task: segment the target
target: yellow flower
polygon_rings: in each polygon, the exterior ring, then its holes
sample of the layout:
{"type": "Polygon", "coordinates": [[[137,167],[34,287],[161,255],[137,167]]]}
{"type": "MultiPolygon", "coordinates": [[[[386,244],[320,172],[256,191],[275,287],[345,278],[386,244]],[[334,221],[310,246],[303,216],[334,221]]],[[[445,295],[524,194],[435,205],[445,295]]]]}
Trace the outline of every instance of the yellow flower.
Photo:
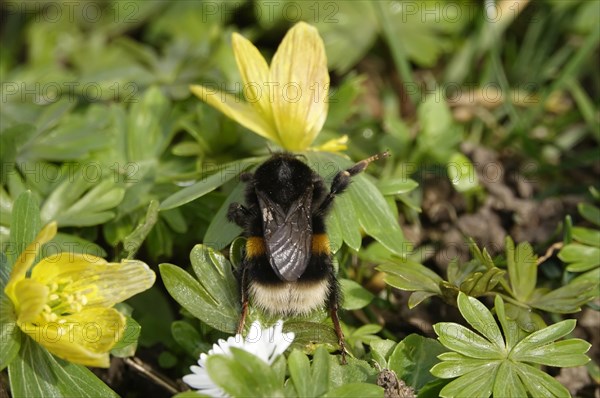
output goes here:
{"type": "MultiPolygon", "coordinates": [[[[247,101],[242,103],[235,95],[220,92],[212,88],[194,84],[189,88],[198,97],[226,115],[257,134],[274,142],[283,148],[292,151],[301,151],[307,149],[313,142],[321,130],[326,119],[328,108],[328,95],[330,82],[324,45],[317,29],[303,22],[299,22],[287,33],[273,57],[270,67],[255,46],[241,35],[234,33],[232,37],[233,52],[242,78],[242,91],[247,101]]],[[[344,143],[337,140],[331,140],[338,144],[326,143],[325,148],[345,149],[344,143]]]]}
{"type": "Polygon", "coordinates": [[[4,290],[14,305],[17,318],[17,323],[21,330],[56,356],[72,362],[88,366],[109,367],[109,352],[122,337],[125,329],[126,318],[111,306],[151,287],[155,280],[155,274],[144,262],[129,260],[118,263],[108,263],[103,259],[92,255],[62,252],[41,259],[33,268],[28,278],[27,274],[42,246],[56,236],[57,224],[53,222],[43,228],[34,241],[23,251],[14,264],[10,278],[4,290]]]}

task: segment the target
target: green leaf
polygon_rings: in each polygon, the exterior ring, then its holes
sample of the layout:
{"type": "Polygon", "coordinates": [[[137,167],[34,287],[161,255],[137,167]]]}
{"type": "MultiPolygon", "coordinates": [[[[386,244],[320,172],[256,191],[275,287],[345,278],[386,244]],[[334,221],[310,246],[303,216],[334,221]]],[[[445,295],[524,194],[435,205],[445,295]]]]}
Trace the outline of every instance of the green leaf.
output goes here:
{"type": "Polygon", "coordinates": [[[487,268],[490,269],[495,267],[494,263],[486,248],[482,250],[478,247],[475,241],[471,238],[469,238],[469,247],[472,254],[479,262],[487,268]]]}
{"type": "Polygon", "coordinates": [[[55,358],[30,338],[25,338],[18,359],[12,362],[9,368],[10,385],[13,396],[18,397],[76,396],[81,397],[119,397],[116,393],[109,388],[88,369],[80,365],[77,365],[55,358]]]}
{"type": "MultiPolygon", "coordinates": [[[[14,312],[14,308],[12,303],[2,292],[0,299],[0,340],[2,343],[0,346],[0,371],[4,369],[14,360],[18,353],[21,345],[22,334],[16,322],[16,316],[14,312]]],[[[4,269],[6,262],[4,261],[0,266],[4,269]]]]}
{"type": "Polygon", "coordinates": [[[195,357],[197,357],[199,353],[200,343],[203,341],[198,331],[189,323],[185,321],[181,320],[182,321],[176,321],[171,324],[171,332],[175,341],[182,347],[184,351],[195,357]]]}
{"type": "MultiPolygon", "coordinates": [[[[110,111],[105,104],[95,104],[86,108],[85,112],[74,112],[66,114],[58,124],[45,131],[40,128],[39,132],[26,148],[26,155],[29,160],[38,164],[43,160],[47,161],[62,162],[69,161],[76,162],[87,158],[91,152],[101,150],[110,145],[111,141],[106,139],[107,129],[110,125],[111,119],[106,116],[110,111]]],[[[45,170],[49,169],[49,163],[44,163],[45,170]]],[[[44,179],[49,180],[47,176],[53,175],[44,173],[44,179]]],[[[66,104],[66,107],[71,107],[75,104],[66,104]]],[[[43,181],[43,183],[52,181],[43,181]]]]}
{"type": "Polygon", "coordinates": [[[330,242],[330,246],[332,253],[336,253],[342,246],[344,242],[344,238],[342,230],[343,224],[338,214],[339,212],[334,205],[332,210],[329,214],[326,220],[326,229],[330,242]]]}
{"type": "MultiPolygon", "coordinates": [[[[577,284],[586,282],[591,284],[598,285],[600,280],[600,267],[599,267],[579,275],[573,279],[570,283],[577,284]]],[[[600,296],[600,291],[599,293],[600,285],[595,287],[596,292],[595,296],[600,296]]]]}
{"type": "Polygon", "coordinates": [[[380,338],[375,335],[382,330],[382,326],[375,324],[366,324],[361,326],[356,329],[351,333],[346,335],[349,342],[350,340],[350,345],[356,345],[358,341],[368,344],[373,340],[380,338]]]}
{"type": "Polygon", "coordinates": [[[437,294],[433,292],[419,291],[414,291],[410,296],[408,301],[408,305],[409,309],[411,309],[415,307],[426,299],[428,298],[436,295],[437,294]]]}
{"type": "Polygon", "coordinates": [[[563,337],[570,333],[575,327],[576,321],[572,319],[568,320],[565,320],[537,331],[529,335],[519,342],[517,344],[511,352],[509,356],[513,359],[521,362],[530,352],[534,352],[539,348],[563,337]]]}
{"type": "Polygon", "coordinates": [[[154,160],[162,146],[168,132],[165,125],[165,119],[170,109],[170,102],[158,87],[150,87],[141,98],[141,100],[136,102],[131,106],[128,117],[126,138],[127,142],[127,157],[130,162],[142,162],[146,160],[154,160]]]}
{"type": "MultiPolygon", "coordinates": [[[[354,177],[348,191],[336,198],[334,208],[339,205],[344,209],[354,212],[350,214],[338,214],[338,221],[341,226],[354,218],[358,218],[358,223],[367,234],[384,245],[387,249],[400,256],[404,255],[409,248],[395,217],[385,199],[368,177],[363,173],[354,177]],[[346,206],[351,201],[351,205],[346,206]]],[[[327,181],[331,179],[338,172],[351,167],[352,163],[338,155],[319,152],[309,152],[305,154],[309,165],[327,181]]],[[[357,244],[351,239],[355,239],[356,232],[344,233],[344,240],[348,239],[353,245],[357,244]]]]}
{"type": "Polygon", "coordinates": [[[499,321],[502,327],[503,334],[506,342],[506,348],[509,353],[518,341],[519,339],[519,331],[517,323],[508,319],[505,312],[505,308],[504,303],[500,295],[496,295],[494,303],[495,303],[494,308],[499,321]]]}
{"type": "Polygon", "coordinates": [[[520,329],[521,329],[528,334],[547,326],[542,317],[530,308],[512,304],[509,302],[505,303],[506,314],[507,318],[516,322],[520,329]]]}
{"type": "Polygon", "coordinates": [[[569,283],[557,289],[552,290],[545,294],[538,295],[534,298],[530,300],[529,305],[535,308],[541,309],[545,311],[557,313],[571,313],[580,311],[581,306],[597,297],[597,293],[599,281],[597,279],[592,281],[580,280],[579,281],[573,280],[569,283]]]}
{"type": "MultiPolygon", "coordinates": [[[[215,301],[206,288],[189,274],[180,268],[174,265],[165,263],[159,265],[160,273],[166,288],[169,293],[177,302],[194,316],[216,329],[228,333],[235,333],[237,324],[239,311],[239,305],[232,307],[226,307],[215,301]]],[[[213,283],[213,281],[209,281],[203,280],[207,283],[213,283]]]]}
{"type": "Polygon", "coordinates": [[[16,171],[15,164],[22,147],[34,134],[36,130],[35,126],[28,124],[17,124],[3,130],[0,134],[0,157],[3,163],[0,171],[1,175],[0,176],[3,183],[7,180],[9,173],[16,171]]]}
{"type": "Polygon", "coordinates": [[[361,226],[367,234],[375,239],[392,252],[400,256],[406,255],[411,249],[410,245],[405,239],[403,234],[395,217],[385,199],[372,182],[364,175],[357,175],[348,189],[348,197],[352,202],[361,226]]]}
{"type": "Polygon", "coordinates": [[[494,382],[499,366],[500,362],[494,360],[494,362],[483,364],[477,369],[462,376],[446,385],[440,392],[440,397],[448,398],[455,397],[472,397],[485,398],[490,396],[493,388],[494,382]]]}
{"type": "Polygon", "coordinates": [[[504,356],[503,352],[499,351],[498,347],[482,337],[461,325],[454,323],[448,323],[442,322],[434,325],[434,330],[438,336],[438,340],[447,348],[473,358],[486,359],[502,359],[504,356]]]}
{"type": "Polygon", "coordinates": [[[127,315],[126,320],[126,327],[124,333],[122,337],[113,348],[111,351],[111,354],[117,357],[130,357],[134,356],[137,348],[141,327],[134,319],[127,315]]]}
{"type": "Polygon", "coordinates": [[[594,268],[600,266],[600,248],[596,247],[588,246],[576,243],[572,243],[564,246],[559,252],[558,257],[564,262],[569,263],[567,270],[571,272],[583,272],[594,268]]]}
{"type": "Polygon", "coordinates": [[[496,346],[496,351],[501,352],[505,351],[505,346],[502,334],[490,311],[478,300],[468,296],[461,292],[458,296],[458,306],[462,316],[471,326],[496,346]]]}
{"type": "Polygon", "coordinates": [[[378,371],[369,362],[351,357],[347,357],[347,364],[341,364],[340,361],[339,356],[329,355],[330,363],[329,385],[332,389],[351,383],[372,381],[376,378],[378,371]]]}
{"type": "Polygon", "coordinates": [[[381,368],[388,368],[388,360],[387,360],[394,350],[395,345],[396,347],[396,342],[392,340],[385,340],[376,340],[372,341],[370,345],[371,349],[371,354],[374,360],[378,362],[381,368]]]}
{"type": "Polygon", "coordinates": [[[526,397],[527,393],[523,384],[520,379],[511,362],[507,361],[503,361],[499,366],[493,389],[493,397],[526,397]]]}
{"type": "Polygon", "coordinates": [[[502,361],[490,361],[487,359],[475,359],[464,356],[464,355],[453,352],[442,353],[438,358],[443,361],[442,362],[435,364],[430,371],[432,375],[441,378],[456,378],[477,370],[484,366],[494,366],[502,361]]]}
{"type": "Polygon", "coordinates": [[[570,392],[554,378],[538,369],[521,363],[514,363],[513,367],[518,373],[520,379],[531,396],[536,397],[570,397],[570,392]]]}
{"type": "Polygon", "coordinates": [[[389,369],[393,370],[397,374],[398,378],[403,380],[406,384],[418,391],[426,384],[436,378],[428,371],[432,366],[440,361],[436,357],[447,350],[439,342],[433,339],[423,337],[416,334],[411,334],[398,343],[389,359],[389,369]]]}
{"type": "Polygon", "coordinates": [[[190,256],[192,267],[197,278],[208,293],[213,301],[219,305],[229,309],[228,313],[237,319],[240,307],[238,293],[238,285],[234,275],[231,264],[223,255],[204,245],[195,245],[191,252],[190,256]]]}
{"type": "Polygon", "coordinates": [[[10,241],[13,246],[6,252],[8,259],[8,264],[13,264],[22,251],[35,239],[42,226],[38,203],[31,191],[25,191],[18,196],[13,205],[11,220],[10,241]]]}
{"type": "Polygon", "coordinates": [[[507,264],[511,285],[516,298],[522,302],[527,302],[536,285],[537,279],[537,260],[532,248],[527,242],[520,243],[515,250],[514,244],[511,238],[507,236],[505,244],[506,248],[507,264]]]}
{"type": "Polygon", "coordinates": [[[419,184],[415,181],[409,178],[400,178],[394,179],[384,180],[378,183],[377,182],[377,187],[384,196],[398,195],[410,192],[417,188],[419,184]]]}
{"type": "MultiPolygon", "coordinates": [[[[600,230],[595,230],[587,228],[579,227],[573,227],[571,230],[573,239],[586,245],[600,247],[600,230]]],[[[559,256],[560,259],[560,253],[559,256]]]]}
{"type": "Polygon", "coordinates": [[[468,192],[478,187],[479,185],[478,179],[473,165],[469,158],[458,152],[455,152],[446,164],[447,173],[451,183],[458,192],[468,192]]]}
{"type": "Polygon", "coordinates": [[[384,264],[376,267],[377,270],[391,274],[384,278],[384,281],[392,286],[402,290],[413,291],[422,290],[438,294],[442,293],[441,292],[438,284],[444,280],[441,277],[427,267],[409,260],[403,259],[399,259],[393,264],[384,264]]]}
{"type": "Polygon", "coordinates": [[[77,103],[67,98],[61,98],[60,100],[54,103],[45,106],[42,112],[36,122],[37,126],[40,131],[45,131],[52,128],[56,126],[63,117],[69,114],[69,113],[75,106],[77,103]]]}
{"type": "Polygon", "coordinates": [[[158,202],[155,200],[151,200],[148,206],[145,217],[131,233],[124,238],[123,243],[124,248],[127,253],[126,259],[132,259],[158,220],[158,202]]]}
{"type": "Polygon", "coordinates": [[[221,186],[228,181],[236,177],[246,169],[263,159],[261,158],[250,158],[232,162],[220,166],[209,175],[205,175],[197,182],[189,186],[184,188],[168,197],[161,203],[160,210],[165,210],[175,208],[199,198],[221,186]]]}
{"type": "Polygon", "coordinates": [[[590,349],[591,344],[581,339],[570,339],[530,349],[520,353],[517,359],[522,362],[530,362],[548,366],[561,367],[572,367],[584,365],[591,360],[585,353],[590,349]]]}
{"type": "Polygon", "coordinates": [[[234,223],[229,221],[227,218],[227,213],[231,203],[242,203],[244,200],[245,184],[239,183],[232,191],[212,219],[208,227],[204,237],[203,242],[209,245],[216,250],[220,250],[224,248],[235,238],[241,234],[242,229],[234,223]]]}
{"type": "Polygon", "coordinates": [[[373,299],[374,295],[359,284],[351,280],[347,279],[341,279],[339,280],[341,287],[342,293],[343,299],[344,297],[342,308],[349,310],[354,310],[362,308],[367,306],[373,299]]]}
{"type": "Polygon", "coordinates": [[[349,383],[329,391],[322,397],[358,397],[371,398],[384,397],[384,389],[381,387],[374,384],[360,383],[349,383]]]}
{"type": "Polygon", "coordinates": [[[312,392],[311,396],[322,396],[329,388],[329,355],[323,346],[317,348],[314,354],[311,368],[312,392]]]}
{"type": "Polygon", "coordinates": [[[314,396],[310,393],[312,390],[310,368],[310,363],[308,358],[305,354],[298,350],[293,350],[288,359],[288,364],[291,381],[293,382],[297,396],[314,396]]]}
{"type": "Polygon", "coordinates": [[[357,216],[350,217],[347,215],[357,215],[357,210],[354,205],[354,202],[347,195],[341,195],[334,200],[336,200],[331,213],[338,222],[337,224],[343,240],[352,250],[359,251],[362,244],[362,237],[360,231],[361,227],[357,216]]]}
{"type": "Polygon", "coordinates": [[[291,348],[296,348],[301,350],[307,354],[312,354],[316,351],[317,345],[325,345],[329,351],[334,351],[339,349],[337,337],[334,330],[331,325],[315,322],[291,320],[284,323],[284,332],[294,332],[295,336],[291,348]]]}
{"type": "Polygon", "coordinates": [[[209,376],[222,390],[233,396],[283,396],[283,386],[273,369],[266,363],[256,356],[246,351],[233,347],[231,349],[232,357],[221,355],[215,355],[208,357],[206,365],[209,376]]]}
{"type": "Polygon", "coordinates": [[[460,290],[472,297],[478,297],[494,289],[504,276],[505,271],[495,267],[487,269],[485,272],[476,272],[469,274],[467,278],[460,284],[460,290]]]}
{"type": "Polygon", "coordinates": [[[578,206],[578,210],[583,218],[599,227],[600,227],[600,208],[594,206],[586,203],[580,203],[578,206]]]}
{"type": "Polygon", "coordinates": [[[8,368],[9,379],[11,392],[14,397],[57,397],[61,396],[57,381],[46,358],[46,353],[42,352],[40,347],[30,339],[26,338],[23,342],[19,356],[12,362],[8,368]]]}
{"type": "Polygon", "coordinates": [[[89,168],[85,165],[78,169],[71,175],[67,176],[48,197],[41,208],[41,217],[44,222],[55,220],[62,226],[90,226],[104,223],[113,218],[115,213],[111,211],[122,201],[126,190],[108,179],[100,180],[97,174],[88,175],[89,168]]]}
{"type": "Polygon", "coordinates": [[[91,255],[104,258],[107,257],[107,253],[102,246],[78,236],[59,232],[53,239],[44,246],[44,255],[47,256],[53,253],[65,252],[85,254],[91,255]]]}

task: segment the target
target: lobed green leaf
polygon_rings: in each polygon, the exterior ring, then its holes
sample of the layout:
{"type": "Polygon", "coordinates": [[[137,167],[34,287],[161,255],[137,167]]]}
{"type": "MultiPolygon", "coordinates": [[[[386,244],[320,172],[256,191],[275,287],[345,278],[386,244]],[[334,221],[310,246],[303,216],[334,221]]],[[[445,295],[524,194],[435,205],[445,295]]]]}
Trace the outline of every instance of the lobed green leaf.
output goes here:
{"type": "Polygon", "coordinates": [[[527,395],[525,388],[513,366],[512,362],[508,361],[503,361],[500,365],[497,372],[493,388],[493,397],[526,397],[527,395]]]}
{"type": "Polygon", "coordinates": [[[228,333],[235,333],[237,324],[238,316],[237,307],[225,307],[216,302],[201,284],[189,274],[175,265],[165,263],[159,265],[160,273],[166,288],[169,293],[177,302],[194,316],[216,329],[228,333]]]}
{"type": "Polygon", "coordinates": [[[531,396],[536,397],[569,397],[571,396],[568,390],[557,381],[557,380],[546,373],[532,366],[516,362],[512,365],[518,374],[521,381],[531,396]]]}
{"type": "Polygon", "coordinates": [[[443,280],[440,276],[425,266],[409,260],[400,258],[394,263],[390,263],[377,266],[376,270],[388,273],[384,280],[392,286],[402,290],[413,291],[417,291],[421,290],[437,294],[441,293],[439,285],[443,280]]]}
{"type": "Polygon", "coordinates": [[[461,292],[459,293],[457,303],[462,316],[473,328],[484,336],[488,340],[495,345],[498,352],[506,352],[506,348],[504,342],[502,334],[494,318],[491,313],[480,301],[461,292]]]}
{"type": "Polygon", "coordinates": [[[569,334],[575,327],[576,321],[572,319],[564,320],[532,333],[517,343],[509,355],[510,358],[516,361],[520,361],[531,352],[539,348],[555,341],[569,334]]]}
{"type": "Polygon", "coordinates": [[[501,362],[495,361],[490,363],[482,365],[477,369],[462,376],[454,380],[445,386],[440,392],[440,396],[445,398],[464,397],[476,397],[474,396],[485,398],[490,396],[492,391],[498,369],[501,362]]]}
{"type": "Polygon", "coordinates": [[[448,323],[442,322],[434,325],[434,330],[438,336],[438,340],[447,348],[458,352],[471,358],[486,359],[501,359],[505,356],[504,352],[495,345],[477,334],[461,325],[454,323],[448,323]]]}
{"type": "Polygon", "coordinates": [[[537,260],[532,248],[528,243],[524,242],[519,244],[515,249],[514,244],[511,238],[507,236],[506,241],[506,248],[507,264],[510,282],[515,296],[520,302],[527,302],[535,288],[537,280],[537,260]]]}

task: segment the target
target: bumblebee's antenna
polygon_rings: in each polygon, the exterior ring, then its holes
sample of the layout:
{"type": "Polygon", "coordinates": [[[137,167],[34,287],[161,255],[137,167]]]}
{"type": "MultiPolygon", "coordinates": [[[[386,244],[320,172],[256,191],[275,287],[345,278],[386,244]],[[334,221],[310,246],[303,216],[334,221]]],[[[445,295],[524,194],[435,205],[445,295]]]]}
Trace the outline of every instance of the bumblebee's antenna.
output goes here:
{"type": "Polygon", "coordinates": [[[372,156],[357,163],[345,171],[350,175],[348,176],[353,176],[363,171],[371,162],[386,158],[390,156],[390,152],[386,150],[387,151],[372,156]]]}

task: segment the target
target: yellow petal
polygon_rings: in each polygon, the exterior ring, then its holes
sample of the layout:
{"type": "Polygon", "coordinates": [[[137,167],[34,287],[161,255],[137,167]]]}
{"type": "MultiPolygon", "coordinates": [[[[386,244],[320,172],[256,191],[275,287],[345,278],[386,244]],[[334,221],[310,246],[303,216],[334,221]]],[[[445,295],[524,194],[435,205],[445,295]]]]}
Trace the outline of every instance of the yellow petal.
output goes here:
{"type": "Polygon", "coordinates": [[[274,56],[270,67],[270,81],[279,83],[272,99],[273,118],[283,145],[286,149],[295,151],[306,149],[314,140],[320,131],[326,119],[328,107],[327,99],[329,87],[329,76],[327,68],[327,61],[323,42],[318,33],[317,29],[303,22],[299,22],[287,33],[274,56]]]}
{"type": "Polygon", "coordinates": [[[345,135],[339,138],[329,140],[323,144],[318,146],[310,149],[317,151],[333,152],[337,152],[342,151],[347,149],[348,136],[345,135]]]}
{"type": "Polygon", "coordinates": [[[57,222],[51,222],[42,228],[32,243],[27,246],[14,263],[9,280],[5,288],[5,292],[16,306],[16,298],[14,294],[15,284],[25,278],[27,272],[31,267],[42,245],[53,239],[57,232],[57,222]]]}
{"type": "Polygon", "coordinates": [[[94,308],[61,318],[58,322],[41,323],[37,325],[30,323],[19,323],[20,329],[53,354],[65,360],[87,366],[104,367],[109,367],[109,352],[119,340],[123,337],[126,321],[125,317],[116,310],[111,308],[94,308]]]}
{"type": "Polygon", "coordinates": [[[275,130],[269,95],[269,68],[267,63],[256,47],[248,40],[237,33],[233,33],[232,38],[232,44],[237,65],[243,81],[243,93],[248,103],[252,104],[255,109],[264,120],[266,124],[270,125],[273,130],[275,130]]]}
{"type": "Polygon", "coordinates": [[[203,101],[212,106],[230,118],[259,135],[268,139],[280,145],[280,141],[274,126],[264,119],[262,115],[257,111],[255,107],[245,102],[233,95],[225,93],[199,85],[192,85],[190,88],[191,92],[203,101]]]}
{"type": "Polygon", "coordinates": [[[98,257],[82,254],[60,253],[54,256],[42,259],[33,269],[31,278],[44,283],[52,281],[66,285],[62,288],[64,293],[79,293],[86,296],[87,300],[86,307],[110,307],[132,296],[148,289],[154,284],[156,275],[145,263],[135,260],[126,260],[120,263],[109,263],[98,257]]]}
{"type": "Polygon", "coordinates": [[[36,321],[42,312],[43,308],[47,301],[49,293],[49,288],[45,285],[30,279],[23,279],[16,283],[15,286],[14,293],[16,298],[15,307],[16,312],[18,315],[18,322],[32,322],[36,321]]]}

